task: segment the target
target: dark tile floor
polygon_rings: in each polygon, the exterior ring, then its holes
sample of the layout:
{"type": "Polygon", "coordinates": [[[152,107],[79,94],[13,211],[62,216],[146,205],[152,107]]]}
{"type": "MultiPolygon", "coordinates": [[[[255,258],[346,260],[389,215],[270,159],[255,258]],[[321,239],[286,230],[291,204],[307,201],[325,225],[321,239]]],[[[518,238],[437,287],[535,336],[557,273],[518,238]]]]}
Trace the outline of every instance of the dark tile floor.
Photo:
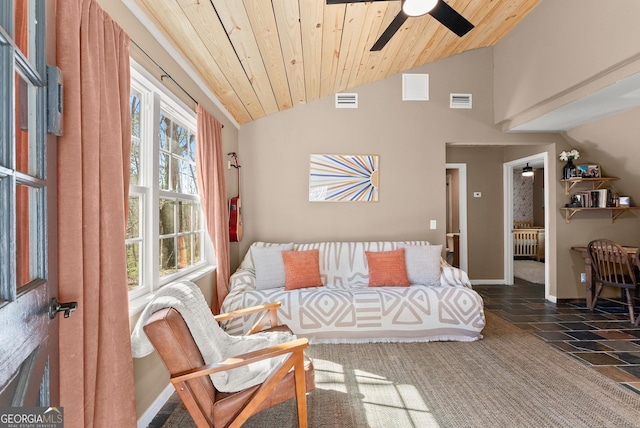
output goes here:
{"type": "MultiPolygon", "coordinates": [[[[624,308],[618,305],[598,306],[593,313],[586,308],[584,300],[555,304],[544,300],[544,285],[534,284],[516,278],[515,286],[495,285],[477,285],[473,287],[482,296],[486,309],[521,328],[532,332],[554,346],[615,381],[640,394],[640,328],[632,325],[624,308]]],[[[182,404],[175,392],[149,426],[149,428],[161,428],[175,407],[182,404]]]]}
{"type": "Polygon", "coordinates": [[[530,283],[516,278],[515,286],[493,285],[478,285],[473,287],[483,298],[486,309],[521,328],[536,334],[547,342],[608,377],[640,394],[640,328],[630,323],[626,309],[616,304],[598,305],[593,313],[587,309],[584,300],[579,300],[555,304],[544,300],[544,285],[530,283]]]}

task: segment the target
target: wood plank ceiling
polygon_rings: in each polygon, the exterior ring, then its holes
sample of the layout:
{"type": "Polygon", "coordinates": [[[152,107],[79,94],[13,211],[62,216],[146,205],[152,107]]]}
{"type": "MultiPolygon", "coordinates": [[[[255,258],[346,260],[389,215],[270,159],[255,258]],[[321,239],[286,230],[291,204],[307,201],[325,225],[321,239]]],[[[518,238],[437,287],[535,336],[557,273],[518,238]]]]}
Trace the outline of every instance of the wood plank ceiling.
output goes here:
{"type": "Polygon", "coordinates": [[[446,0],[448,4],[476,26],[461,39],[427,14],[420,17],[410,17],[380,52],[373,52],[369,50],[390,22],[400,12],[401,1],[379,1],[326,6],[325,0],[134,0],[196,71],[239,124],[244,123],[370,82],[468,50],[494,45],[538,4],[540,0],[446,0]]]}

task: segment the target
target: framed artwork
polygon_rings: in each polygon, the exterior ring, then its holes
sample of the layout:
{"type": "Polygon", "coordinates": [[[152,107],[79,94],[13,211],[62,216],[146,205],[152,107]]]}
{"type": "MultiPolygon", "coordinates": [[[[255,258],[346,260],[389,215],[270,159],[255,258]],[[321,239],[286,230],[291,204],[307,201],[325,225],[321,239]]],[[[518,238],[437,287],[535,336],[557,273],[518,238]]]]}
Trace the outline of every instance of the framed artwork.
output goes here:
{"type": "Polygon", "coordinates": [[[310,158],[309,177],[309,201],[359,202],[371,202],[378,201],[379,155],[348,155],[326,154],[311,154],[310,158]]]}

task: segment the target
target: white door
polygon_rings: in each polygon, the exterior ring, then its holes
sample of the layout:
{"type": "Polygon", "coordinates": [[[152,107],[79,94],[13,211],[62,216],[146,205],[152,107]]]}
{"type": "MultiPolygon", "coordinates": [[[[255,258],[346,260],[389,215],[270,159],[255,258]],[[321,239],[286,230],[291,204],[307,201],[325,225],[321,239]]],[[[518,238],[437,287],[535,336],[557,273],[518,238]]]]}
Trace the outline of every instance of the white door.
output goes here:
{"type": "Polygon", "coordinates": [[[46,407],[59,405],[57,361],[58,355],[57,319],[51,319],[49,313],[50,302],[57,292],[56,241],[56,186],[56,137],[47,134],[46,42],[54,27],[47,29],[47,0],[14,0],[0,2],[0,407],[46,407]]]}

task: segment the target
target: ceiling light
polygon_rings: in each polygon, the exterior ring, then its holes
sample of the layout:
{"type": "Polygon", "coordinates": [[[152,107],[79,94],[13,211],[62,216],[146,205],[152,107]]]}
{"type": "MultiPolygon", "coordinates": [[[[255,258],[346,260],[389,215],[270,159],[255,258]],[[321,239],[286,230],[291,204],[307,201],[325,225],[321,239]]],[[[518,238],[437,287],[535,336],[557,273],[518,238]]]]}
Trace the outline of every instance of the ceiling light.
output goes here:
{"type": "Polygon", "coordinates": [[[436,5],[439,0],[405,0],[402,6],[403,12],[409,16],[420,16],[425,14],[431,11],[436,5]]]}
{"type": "Polygon", "coordinates": [[[523,168],[522,172],[522,176],[525,177],[530,177],[534,175],[534,172],[532,167],[527,163],[526,167],[523,168]]]}

